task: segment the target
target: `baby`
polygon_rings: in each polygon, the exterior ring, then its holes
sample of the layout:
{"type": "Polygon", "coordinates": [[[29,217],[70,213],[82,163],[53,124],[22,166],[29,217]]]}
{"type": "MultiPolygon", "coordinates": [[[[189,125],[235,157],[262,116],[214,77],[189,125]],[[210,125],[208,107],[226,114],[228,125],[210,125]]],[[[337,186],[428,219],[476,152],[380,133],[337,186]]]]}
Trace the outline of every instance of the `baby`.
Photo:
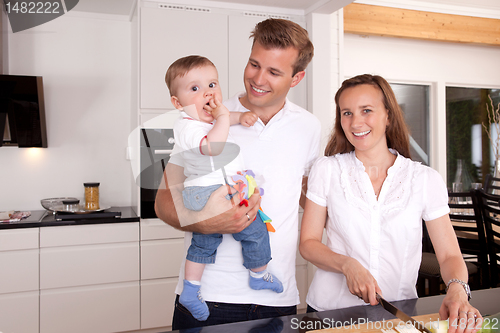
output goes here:
{"type": "MultiPolygon", "coordinates": [[[[229,133],[230,126],[240,124],[247,127],[253,126],[259,117],[254,112],[231,112],[221,103],[222,95],[218,80],[218,71],[209,59],[199,56],[188,56],[176,60],[167,71],[165,79],[170,92],[172,105],[183,112],[174,125],[174,136],[176,144],[182,149],[185,178],[183,194],[184,206],[190,210],[201,211],[212,193],[222,185],[235,185],[231,178],[227,178],[224,174],[245,176],[249,183],[254,183],[251,172],[245,172],[242,157],[229,133]],[[223,167],[218,170],[210,166],[215,158],[224,161],[223,167]],[[212,172],[206,172],[207,168],[212,172]]],[[[202,275],[206,264],[214,263],[216,251],[222,240],[222,234],[202,234],[193,232],[191,243],[187,253],[185,268],[184,286],[179,301],[197,320],[204,321],[209,317],[209,310],[200,293],[202,275]]],[[[241,242],[245,269],[249,269],[249,286],[253,289],[270,289],[280,294],[283,290],[282,283],[273,275],[267,271],[267,265],[271,258],[268,229],[263,220],[271,221],[260,210],[255,220],[245,229],[239,233],[233,235],[234,239],[241,242]]],[[[233,195],[228,193],[227,199],[231,200],[233,195]]]]}

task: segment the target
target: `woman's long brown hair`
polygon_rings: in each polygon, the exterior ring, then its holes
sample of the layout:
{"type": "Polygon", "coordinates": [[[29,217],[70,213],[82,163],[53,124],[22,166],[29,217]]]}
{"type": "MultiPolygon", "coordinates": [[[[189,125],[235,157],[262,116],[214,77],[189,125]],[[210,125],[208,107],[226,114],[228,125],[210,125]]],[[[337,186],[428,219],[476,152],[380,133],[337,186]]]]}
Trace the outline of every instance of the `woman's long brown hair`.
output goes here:
{"type": "Polygon", "coordinates": [[[380,89],[383,95],[383,103],[388,112],[389,125],[386,130],[387,146],[396,150],[405,157],[410,158],[409,131],[405,121],[403,113],[397,101],[394,93],[388,82],[380,76],[367,74],[362,74],[346,80],[342,84],[341,88],[337,92],[335,96],[336,108],[336,116],[334,128],[325,150],[325,156],[331,156],[340,153],[347,153],[353,151],[354,147],[348,140],[341,126],[341,117],[339,103],[340,96],[346,89],[354,87],[358,85],[368,84],[380,89]]]}

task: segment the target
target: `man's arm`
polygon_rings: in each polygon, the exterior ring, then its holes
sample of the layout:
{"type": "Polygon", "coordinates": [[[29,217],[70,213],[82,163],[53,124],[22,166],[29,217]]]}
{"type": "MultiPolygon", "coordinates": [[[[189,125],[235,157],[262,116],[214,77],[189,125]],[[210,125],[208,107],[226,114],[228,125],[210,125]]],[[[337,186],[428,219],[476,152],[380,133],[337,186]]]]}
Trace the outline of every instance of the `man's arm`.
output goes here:
{"type": "Polygon", "coordinates": [[[248,206],[237,204],[233,207],[230,200],[225,198],[228,192],[227,187],[223,186],[213,193],[202,211],[198,212],[192,211],[184,207],[182,196],[183,184],[185,177],[183,172],[183,168],[172,163],[168,163],[165,169],[162,184],[158,190],[155,203],[155,211],[158,217],[166,223],[177,229],[184,231],[192,231],[206,234],[217,233],[237,233],[243,230],[252,222],[256,215],[260,205],[260,197],[257,190],[248,201],[248,206]],[[246,214],[251,218],[249,219],[246,214]]]}
{"type": "Polygon", "coordinates": [[[302,208],[305,208],[305,206],[307,190],[308,177],[304,176],[302,180],[301,194],[300,196],[299,203],[302,208]]]}

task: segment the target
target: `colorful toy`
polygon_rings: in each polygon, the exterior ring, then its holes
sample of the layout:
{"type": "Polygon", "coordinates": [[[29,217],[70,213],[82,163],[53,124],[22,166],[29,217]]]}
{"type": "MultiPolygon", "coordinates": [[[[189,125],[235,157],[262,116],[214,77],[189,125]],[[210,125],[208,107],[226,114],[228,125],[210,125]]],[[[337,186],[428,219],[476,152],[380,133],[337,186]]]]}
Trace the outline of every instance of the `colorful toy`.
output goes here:
{"type": "MultiPolygon", "coordinates": [[[[254,193],[254,189],[258,187],[255,180],[255,174],[251,170],[247,170],[243,172],[238,172],[237,175],[231,177],[235,184],[233,187],[237,190],[240,202],[240,206],[243,205],[248,206],[248,200],[250,196],[254,193]]],[[[271,224],[272,220],[263,212],[261,207],[260,207],[255,218],[266,224],[267,230],[270,232],[275,232],[274,228],[271,224]]],[[[263,188],[259,188],[259,192],[261,196],[265,194],[263,188]]]]}

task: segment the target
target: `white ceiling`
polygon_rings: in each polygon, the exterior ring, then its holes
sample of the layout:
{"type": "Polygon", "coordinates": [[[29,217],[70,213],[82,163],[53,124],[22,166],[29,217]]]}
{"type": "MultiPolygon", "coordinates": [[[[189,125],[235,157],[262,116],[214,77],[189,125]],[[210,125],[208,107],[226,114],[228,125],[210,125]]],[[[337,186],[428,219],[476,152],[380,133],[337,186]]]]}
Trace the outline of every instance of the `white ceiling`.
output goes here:
{"type": "MultiPolygon", "coordinates": [[[[214,3],[222,4],[229,3],[233,5],[243,5],[285,8],[295,10],[302,10],[307,11],[325,4],[329,4],[332,8],[341,6],[352,1],[348,0],[195,0],[194,3],[198,5],[214,3]]],[[[403,4],[411,6],[419,6],[419,4],[429,4],[433,6],[440,5],[449,5],[457,7],[479,8],[477,9],[500,11],[500,0],[402,0],[359,0],[355,2],[377,4],[389,6],[397,4],[403,4]]],[[[75,6],[74,11],[122,15],[130,15],[132,9],[137,0],[79,0],[78,4],[75,6]]],[[[182,3],[182,0],[173,0],[172,3],[182,3]]]]}

